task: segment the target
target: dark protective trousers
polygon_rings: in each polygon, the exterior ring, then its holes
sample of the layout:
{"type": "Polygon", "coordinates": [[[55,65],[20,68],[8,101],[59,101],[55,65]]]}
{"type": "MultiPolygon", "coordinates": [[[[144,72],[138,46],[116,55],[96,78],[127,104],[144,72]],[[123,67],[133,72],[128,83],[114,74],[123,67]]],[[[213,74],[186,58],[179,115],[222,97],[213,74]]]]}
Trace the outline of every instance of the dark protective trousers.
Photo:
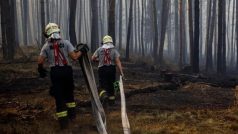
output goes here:
{"type": "Polygon", "coordinates": [[[51,67],[51,71],[50,73],[52,85],[50,93],[53,97],[54,95],[56,106],[56,111],[58,112],[67,111],[67,107],[66,104],[74,102],[74,97],[73,93],[74,87],[73,75],[73,71],[71,66],[54,66],[56,67],[51,67]]]}
{"type": "Polygon", "coordinates": [[[102,91],[102,89],[105,90],[106,90],[108,96],[114,96],[114,87],[113,83],[115,82],[116,78],[116,66],[112,65],[108,66],[105,66],[99,67],[98,71],[99,77],[99,87],[102,91]]]}

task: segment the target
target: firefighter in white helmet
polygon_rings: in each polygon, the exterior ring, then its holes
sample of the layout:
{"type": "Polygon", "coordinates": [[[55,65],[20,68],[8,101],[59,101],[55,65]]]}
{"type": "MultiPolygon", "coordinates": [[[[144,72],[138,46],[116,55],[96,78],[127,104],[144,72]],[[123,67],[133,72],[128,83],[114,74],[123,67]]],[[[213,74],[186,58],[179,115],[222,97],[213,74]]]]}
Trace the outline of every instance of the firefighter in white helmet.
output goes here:
{"type": "Polygon", "coordinates": [[[41,50],[38,60],[38,71],[40,75],[40,77],[45,77],[46,75],[46,70],[44,69],[44,65],[43,65],[46,59],[48,60],[50,69],[50,76],[52,85],[50,89],[50,95],[51,95],[55,98],[56,108],[56,115],[58,118],[60,125],[61,128],[66,128],[68,125],[68,119],[72,119],[73,120],[76,116],[75,110],[76,104],[74,100],[73,89],[74,91],[73,71],[71,65],[70,58],[74,60],[77,60],[82,54],[87,53],[89,49],[87,45],[85,45],[79,50],[75,49],[71,43],[67,40],[63,40],[60,35],[60,29],[58,25],[54,23],[49,23],[45,28],[44,34],[46,38],[47,38],[45,43],[41,50]]]}
{"type": "Polygon", "coordinates": [[[120,59],[120,55],[116,48],[114,47],[112,37],[108,35],[107,35],[103,37],[103,39],[102,46],[97,49],[94,53],[92,57],[92,60],[95,61],[99,61],[98,69],[99,79],[99,96],[100,98],[103,102],[108,100],[109,104],[114,104],[115,102],[115,98],[114,85],[113,85],[116,80],[116,66],[118,67],[120,74],[120,75],[124,76],[120,59]]]}

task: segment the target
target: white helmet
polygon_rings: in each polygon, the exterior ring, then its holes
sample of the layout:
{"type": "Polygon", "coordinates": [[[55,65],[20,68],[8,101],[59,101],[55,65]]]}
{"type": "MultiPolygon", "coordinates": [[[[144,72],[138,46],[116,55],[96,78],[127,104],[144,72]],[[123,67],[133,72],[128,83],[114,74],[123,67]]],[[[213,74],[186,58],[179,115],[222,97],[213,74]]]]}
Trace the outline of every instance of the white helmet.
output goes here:
{"type": "Polygon", "coordinates": [[[103,37],[103,44],[109,43],[113,43],[112,37],[108,35],[107,35],[103,37]]]}
{"type": "Polygon", "coordinates": [[[55,23],[51,23],[47,24],[45,28],[45,32],[44,32],[47,37],[48,35],[48,37],[52,34],[56,32],[60,32],[60,30],[59,26],[55,23]]]}

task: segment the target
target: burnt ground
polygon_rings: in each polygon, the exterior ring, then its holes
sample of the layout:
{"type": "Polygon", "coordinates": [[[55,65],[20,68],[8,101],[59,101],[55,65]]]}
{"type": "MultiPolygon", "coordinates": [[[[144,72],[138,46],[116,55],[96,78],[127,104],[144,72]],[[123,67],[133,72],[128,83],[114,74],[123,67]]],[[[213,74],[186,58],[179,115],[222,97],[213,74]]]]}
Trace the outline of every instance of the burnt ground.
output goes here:
{"type": "MultiPolygon", "coordinates": [[[[235,88],[235,84],[227,86],[218,85],[225,81],[210,83],[213,81],[196,81],[196,76],[192,81],[189,77],[181,82],[180,77],[176,77],[176,81],[169,81],[164,79],[158,70],[147,68],[142,64],[128,63],[124,62],[126,78],[124,81],[124,86],[127,104],[127,112],[131,127],[132,134],[193,134],[202,134],[206,133],[213,134],[234,134],[238,133],[238,113],[237,102],[238,94],[235,88]]],[[[90,97],[85,84],[80,68],[75,67],[75,96],[77,103],[77,117],[75,121],[70,123],[69,128],[63,131],[59,128],[55,113],[54,99],[48,93],[50,83],[49,78],[42,79],[38,78],[34,63],[28,63],[30,64],[2,65],[0,69],[1,76],[0,83],[0,133],[7,134],[20,133],[29,134],[27,133],[46,134],[67,133],[78,134],[97,134],[96,126],[91,113],[90,97]]],[[[120,115],[120,96],[117,96],[116,106],[106,107],[105,110],[107,117],[107,129],[109,134],[123,134],[120,115]]],[[[95,76],[97,80],[96,72],[95,76]]]]}

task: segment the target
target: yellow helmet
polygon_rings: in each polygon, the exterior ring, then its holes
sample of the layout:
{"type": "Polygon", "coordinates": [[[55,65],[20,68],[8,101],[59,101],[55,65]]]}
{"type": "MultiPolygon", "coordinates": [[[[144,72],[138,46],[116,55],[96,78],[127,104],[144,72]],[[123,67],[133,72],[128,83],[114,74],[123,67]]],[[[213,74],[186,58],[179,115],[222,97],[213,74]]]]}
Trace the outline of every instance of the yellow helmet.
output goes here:
{"type": "Polygon", "coordinates": [[[60,30],[59,26],[55,23],[50,23],[46,25],[45,29],[45,33],[48,37],[49,36],[53,33],[58,32],[60,32],[60,30]]]}
{"type": "Polygon", "coordinates": [[[107,35],[103,37],[103,44],[105,44],[111,42],[109,43],[113,43],[112,37],[108,35],[107,35]]]}

